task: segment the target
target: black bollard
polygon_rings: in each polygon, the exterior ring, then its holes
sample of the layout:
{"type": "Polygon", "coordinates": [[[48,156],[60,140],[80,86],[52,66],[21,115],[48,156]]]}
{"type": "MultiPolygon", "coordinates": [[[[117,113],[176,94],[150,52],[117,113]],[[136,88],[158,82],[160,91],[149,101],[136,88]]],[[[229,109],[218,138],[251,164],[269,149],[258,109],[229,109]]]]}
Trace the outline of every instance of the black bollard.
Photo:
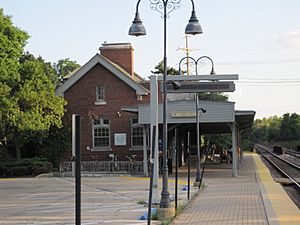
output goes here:
{"type": "Polygon", "coordinates": [[[76,214],[75,217],[76,225],[80,225],[81,223],[81,166],[80,143],[80,115],[74,114],[73,117],[73,123],[75,123],[75,131],[72,132],[75,132],[75,203],[76,211],[75,209],[76,214]]]}
{"type": "Polygon", "coordinates": [[[188,201],[190,198],[190,174],[191,164],[190,149],[190,131],[188,131],[188,135],[187,146],[188,162],[188,184],[187,197],[188,201]]]}

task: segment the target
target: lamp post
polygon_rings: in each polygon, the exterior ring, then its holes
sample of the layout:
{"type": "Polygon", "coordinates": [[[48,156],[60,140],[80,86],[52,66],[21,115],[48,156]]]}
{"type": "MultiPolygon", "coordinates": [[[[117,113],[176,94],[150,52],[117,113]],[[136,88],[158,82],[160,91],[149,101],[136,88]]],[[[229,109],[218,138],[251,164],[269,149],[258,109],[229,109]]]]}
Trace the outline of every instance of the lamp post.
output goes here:
{"type": "MultiPolygon", "coordinates": [[[[167,17],[171,12],[180,7],[181,0],[150,0],[150,9],[157,11],[162,15],[164,20],[163,47],[164,56],[163,60],[164,64],[163,83],[163,150],[162,183],[162,187],[160,204],[160,208],[170,208],[171,206],[169,197],[170,195],[168,189],[168,175],[167,152],[167,77],[167,21],[167,17]]],[[[129,30],[129,35],[135,36],[139,36],[146,35],[146,30],[142,23],[139,13],[138,8],[141,0],[137,1],[135,17],[129,30]]],[[[185,29],[185,34],[191,34],[193,35],[202,33],[202,29],[196,16],[194,5],[194,1],[191,0],[192,6],[192,11],[190,19],[185,29]]]]}
{"type": "MultiPolygon", "coordinates": [[[[196,111],[196,133],[197,139],[196,137],[197,145],[197,161],[196,176],[194,186],[198,186],[200,189],[200,182],[201,178],[200,169],[201,171],[200,164],[201,157],[200,154],[200,144],[201,146],[200,139],[200,128],[199,115],[199,111],[200,109],[203,114],[204,112],[205,114],[206,110],[202,108],[199,108],[198,103],[198,93],[195,93],[196,111]]],[[[201,59],[207,59],[210,61],[211,65],[211,70],[210,75],[215,75],[214,64],[213,60],[210,57],[206,56],[202,56],[197,59],[197,60],[192,57],[188,56],[183,58],[182,58],[179,63],[179,72],[181,75],[181,65],[182,61],[186,59],[186,60],[190,59],[194,62],[196,75],[198,75],[198,65],[199,61],[201,65],[201,59]]],[[[189,67],[188,63],[187,66],[188,67],[189,67]]]]}
{"type": "Polygon", "coordinates": [[[197,139],[196,137],[197,143],[197,161],[196,176],[194,186],[198,186],[200,189],[200,185],[199,187],[201,177],[200,170],[201,169],[200,166],[201,157],[200,153],[201,141],[201,134],[200,130],[199,115],[199,111],[200,109],[202,113],[206,113],[206,110],[202,108],[198,108],[198,93],[195,93],[196,109],[196,126],[197,132],[196,130],[197,139]]]}

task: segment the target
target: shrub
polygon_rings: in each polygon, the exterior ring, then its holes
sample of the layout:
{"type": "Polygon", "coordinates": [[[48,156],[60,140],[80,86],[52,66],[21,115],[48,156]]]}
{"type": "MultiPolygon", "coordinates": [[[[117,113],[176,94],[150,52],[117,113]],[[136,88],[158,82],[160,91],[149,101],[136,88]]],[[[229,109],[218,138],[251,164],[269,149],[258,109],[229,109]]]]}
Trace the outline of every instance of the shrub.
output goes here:
{"type": "Polygon", "coordinates": [[[40,158],[34,157],[36,158],[15,159],[14,159],[10,161],[0,161],[0,176],[4,177],[9,176],[17,176],[34,175],[38,175],[38,174],[50,172],[53,168],[51,163],[47,161],[48,160],[44,158],[40,158]]]}

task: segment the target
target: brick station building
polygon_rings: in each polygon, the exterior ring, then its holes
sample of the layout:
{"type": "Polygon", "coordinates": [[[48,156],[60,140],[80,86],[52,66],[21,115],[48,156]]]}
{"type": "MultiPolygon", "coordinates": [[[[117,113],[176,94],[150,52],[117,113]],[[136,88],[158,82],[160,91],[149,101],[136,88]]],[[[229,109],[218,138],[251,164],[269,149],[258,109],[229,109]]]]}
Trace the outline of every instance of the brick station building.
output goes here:
{"type": "Polygon", "coordinates": [[[125,156],[132,155],[137,155],[136,160],[142,161],[143,153],[143,133],[147,132],[147,148],[149,148],[149,139],[148,130],[143,125],[139,125],[136,114],[125,112],[120,109],[125,106],[135,106],[139,104],[149,103],[149,83],[134,72],[134,50],[130,43],[117,43],[113,44],[103,44],[100,48],[100,54],[96,54],[85,64],[76,71],[64,78],[63,84],[57,89],[57,93],[63,95],[67,103],[66,109],[69,122],[72,114],[79,114],[81,117],[81,143],[82,161],[90,161],[92,160],[107,161],[111,160],[110,154],[114,154],[118,155],[118,160],[128,160],[125,156]]]}
{"type": "MultiPolygon", "coordinates": [[[[128,157],[135,155],[135,159],[146,172],[146,164],[149,154],[150,134],[149,130],[151,113],[150,106],[150,81],[145,80],[134,72],[134,50],[130,43],[118,43],[110,44],[104,43],[100,48],[100,53],[92,57],[88,62],[65,78],[63,84],[57,88],[56,93],[64,96],[67,102],[66,111],[66,118],[71,121],[71,114],[79,114],[81,118],[81,160],[88,163],[95,162],[110,162],[100,170],[111,170],[111,162],[114,156],[118,156],[117,160],[125,166],[118,166],[118,170],[126,169],[129,161],[128,157]]],[[[201,132],[206,134],[227,133],[232,133],[232,146],[241,146],[240,131],[252,126],[255,111],[247,111],[235,110],[235,102],[200,101],[200,105],[208,112],[200,116],[201,132]]],[[[183,143],[178,150],[180,157],[179,164],[185,161],[187,141],[187,131],[191,131],[192,145],[196,145],[196,130],[195,99],[184,99],[182,94],[176,99],[172,99],[171,93],[168,97],[168,144],[173,141],[175,128],[179,128],[179,143],[183,143]]],[[[162,112],[162,94],[158,87],[158,112],[162,112]]],[[[168,148],[168,156],[174,159],[172,148],[168,148]]],[[[158,125],[162,124],[162,113],[158,114],[158,125]]],[[[157,135],[162,135],[161,126],[157,135]]]]}

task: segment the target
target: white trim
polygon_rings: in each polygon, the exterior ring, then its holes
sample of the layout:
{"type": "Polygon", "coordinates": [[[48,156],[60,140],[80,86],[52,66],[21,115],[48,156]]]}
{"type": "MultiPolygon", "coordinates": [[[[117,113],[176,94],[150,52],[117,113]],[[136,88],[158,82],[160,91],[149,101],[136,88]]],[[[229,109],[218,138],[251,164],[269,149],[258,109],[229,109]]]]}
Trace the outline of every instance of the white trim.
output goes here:
{"type": "Polygon", "coordinates": [[[103,147],[95,147],[91,149],[91,152],[95,152],[106,151],[112,151],[112,148],[108,147],[107,148],[103,147]]]}
{"type": "Polygon", "coordinates": [[[131,78],[129,74],[124,71],[120,68],[118,68],[111,62],[104,57],[98,54],[97,54],[93,57],[84,65],[77,71],[73,75],[60,86],[56,89],[56,94],[59,94],[63,95],[65,91],[66,91],[71,87],[82,77],[91,70],[94,66],[98,64],[98,63],[107,69],[128,85],[133,89],[135,90],[138,95],[148,95],[149,91],[141,85],[137,83],[131,78]]]}
{"type": "MultiPolygon", "coordinates": [[[[143,146],[139,147],[129,147],[129,151],[143,151],[143,146]]],[[[148,150],[150,150],[150,148],[148,147],[145,148],[148,150]]]]}
{"type": "Polygon", "coordinates": [[[96,105],[106,105],[108,103],[105,101],[97,101],[93,104],[96,105]]]}

